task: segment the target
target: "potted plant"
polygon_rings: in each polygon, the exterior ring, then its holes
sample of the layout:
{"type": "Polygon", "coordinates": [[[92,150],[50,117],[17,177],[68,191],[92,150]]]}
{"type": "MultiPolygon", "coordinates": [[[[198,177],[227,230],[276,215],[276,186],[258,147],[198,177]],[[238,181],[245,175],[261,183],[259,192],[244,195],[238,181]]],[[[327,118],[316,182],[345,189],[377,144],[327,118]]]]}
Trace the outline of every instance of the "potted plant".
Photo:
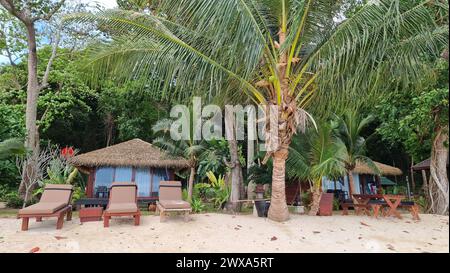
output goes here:
{"type": "Polygon", "coordinates": [[[255,206],[257,213],[259,217],[267,217],[268,209],[270,205],[270,201],[263,200],[264,196],[265,188],[264,190],[264,185],[271,183],[272,179],[272,174],[270,164],[262,165],[254,164],[249,170],[249,180],[253,181],[256,185],[255,189],[256,197],[255,202],[255,206]]]}

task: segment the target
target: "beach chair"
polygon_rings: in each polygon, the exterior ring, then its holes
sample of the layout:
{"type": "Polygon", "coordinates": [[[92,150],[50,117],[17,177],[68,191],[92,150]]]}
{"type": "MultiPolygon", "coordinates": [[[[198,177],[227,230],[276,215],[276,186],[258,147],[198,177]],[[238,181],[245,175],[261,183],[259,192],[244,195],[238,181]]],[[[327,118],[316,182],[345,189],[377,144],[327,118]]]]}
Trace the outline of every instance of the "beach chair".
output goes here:
{"type": "Polygon", "coordinates": [[[36,218],[36,222],[41,222],[43,217],[57,217],[56,229],[60,229],[63,227],[64,217],[67,213],[67,221],[71,220],[72,214],[72,208],[71,201],[73,190],[72,185],[58,184],[47,184],[45,187],[39,202],[35,204],[19,210],[17,217],[18,219],[22,218],[22,231],[28,230],[29,218],[36,218]]]}
{"type": "Polygon", "coordinates": [[[107,207],[103,214],[104,228],[109,227],[109,222],[112,216],[134,216],[134,223],[136,226],[140,224],[140,211],[137,204],[137,186],[135,183],[127,182],[113,182],[109,192],[109,199],[107,207]]]}
{"type": "Polygon", "coordinates": [[[184,212],[184,220],[187,221],[189,220],[189,214],[192,210],[190,204],[182,199],[181,182],[177,181],[161,181],[159,187],[159,201],[156,202],[156,213],[160,213],[160,221],[163,222],[165,221],[166,213],[173,212],[184,212]]]}

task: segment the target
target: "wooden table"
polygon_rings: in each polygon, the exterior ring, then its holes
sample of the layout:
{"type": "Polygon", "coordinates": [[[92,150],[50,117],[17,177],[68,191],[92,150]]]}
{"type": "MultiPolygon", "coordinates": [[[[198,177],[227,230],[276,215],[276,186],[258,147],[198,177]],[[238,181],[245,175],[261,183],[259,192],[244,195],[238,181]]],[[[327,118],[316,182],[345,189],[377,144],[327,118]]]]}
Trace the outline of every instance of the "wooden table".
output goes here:
{"type": "Polygon", "coordinates": [[[79,214],[80,222],[82,223],[90,221],[100,221],[102,220],[103,208],[101,207],[84,207],[80,209],[79,214]]]}
{"type": "Polygon", "coordinates": [[[400,219],[402,219],[402,217],[398,211],[397,209],[401,202],[405,197],[406,196],[400,195],[393,195],[385,194],[387,195],[383,195],[383,198],[389,207],[389,209],[387,213],[386,214],[387,217],[392,216],[394,216],[400,219]]]}
{"type": "Polygon", "coordinates": [[[380,211],[382,212],[382,216],[394,216],[400,219],[402,219],[402,217],[398,211],[397,210],[397,209],[401,203],[401,201],[406,197],[402,195],[394,195],[384,194],[386,195],[381,195],[383,201],[379,203],[370,204],[374,212],[374,216],[376,219],[379,215],[380,211]],[[386,213],[383,209],[383,206],[389,209],[386,213]]]}
{"type": "Polygon", "coordinates": [[[354,205],[356,215],[358,215],[362,213],[368,215],[366,216],[371,216],[370,212],[370,208],[374,209],[374,214],[377,214],[378,212],[379,207],[377,206],[372,206],[374,205],[368,203],[372,200],[378,200],[383,198],[383,196],[378,194],[353,194],[353,203],[354,201],[353,207],[354,205]]]}

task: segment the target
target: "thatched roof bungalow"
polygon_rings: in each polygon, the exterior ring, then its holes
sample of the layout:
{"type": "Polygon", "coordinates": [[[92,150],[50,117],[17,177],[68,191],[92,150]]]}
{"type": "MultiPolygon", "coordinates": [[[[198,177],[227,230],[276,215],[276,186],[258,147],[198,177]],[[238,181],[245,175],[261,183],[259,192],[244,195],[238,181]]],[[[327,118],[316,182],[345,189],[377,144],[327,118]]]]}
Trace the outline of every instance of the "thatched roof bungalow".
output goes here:
{"type": "MultiPolygon", "coordinates": [[[[381,163],[374,161],[375,164],[379,170],[381,174],[381,175],[392,176],[402,175],[402,171],[398,168],[381,163]]],[[[364,163],[362,162],[358,162],[354,170],[354,173],[361,174],[376,175],[376,173],[364,163]]]]}
{"type": "MultiPolygon", "coordinates": [[[[397,176],[402,175],[402,171],[398,168],[389,165],[374,161],[374,163],[377,167],[379,171],[379,175],[367,165],[363,162],[357,162],[355,169],[353,171],[353,178],[355,189],[354,193],[359,194],[375,194],[381,191],[382,186],[389,186],[384,184],[383,184],[380,176],[397,176]]],[[[323,190],[326,191],[330,190],[334,191],[335,190],[342,191],[346,196],[346,198],[349,198],[349,190],[348,177],[344,176],[338,180],[333,180],[326,178],[323,179],[323,190]]]]}
{"type": "MultiPolygon", "coordinates": [[[[355,169],[353,171],[353,178],[355,189],[355,194],[372,194],[380,192],[383,186],[392,186],[392,183],[387,183],[388,178],[383,178],[380,176],[397,176],[402,175],[402,171],[398,168],[374,161],[374,163],[381,172],[378,174],[363,162],[357,162],[355,169]]],[[[330,191],[339,194],[343,194],[345,198],[349,198],[349,187],[348,178],[346,175],[336,180],[330,179],[326,177],[322,177],[322,190],[325,192],[330,191]]],[[[309,188],[309,184],[304,182],[302,187],[301,183],[291,183],[286,185],[286,197],[288,204],[295,204],[299,199],[298,193],[302,190],[306,190],[309,188]]],[[[394,184],[395,186],[395,182],[391,181],[394,184]]]]}
{"type": "Polygon", "coordinates": [[[128,141],[75,156],[69,161],[81,171],[89,174],[88,183],[86,189],[86,194],[88,198],[99,198],[106,197],[108,189],[112,182],[135,182],[138,186],[138,198],[158,199],[159,181],[174,179],[174,171],[188,167],[188,161],[182,158],[171,156],[151,144],[139,139],[134,139],[128,141]]]}

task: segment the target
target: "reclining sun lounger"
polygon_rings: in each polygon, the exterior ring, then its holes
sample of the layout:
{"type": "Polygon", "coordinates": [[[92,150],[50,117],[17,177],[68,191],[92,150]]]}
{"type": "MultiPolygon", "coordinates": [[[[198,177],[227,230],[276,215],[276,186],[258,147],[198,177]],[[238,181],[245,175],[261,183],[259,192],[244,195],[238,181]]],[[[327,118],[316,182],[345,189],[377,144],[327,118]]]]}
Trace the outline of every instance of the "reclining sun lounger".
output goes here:
{"type": "Polygon", "coordinates": [[[58,184],[47,184],[45,187],[39,203],[35,204],[19,210],[17,218],[22,218],[22,225],[21,229],[24,231],[28,230],[29,218],[36,218],[36,222],[41,222],[43,217],[57,217],[57,223],[56,228],[60,230],[63,226],[65,213],[67,213],[67,221],[71,220],[72,215],[72,211],[71,200],[73,189],[72,185],[58,184]]]}
{"type": "Polygon", "coordinates": [[[177,181],[161,181],[159,187],[159,201],[156,202],[156,213],[160,212],[160,221],[164,223],[165,219],[166,213],[171,212],[184,212],[184,220],[187,221],[189,220],[189,214],[192,210],[190,204],[182,199],[181,182],[177,181]]]}
{"type": "Polygon", "coordinates": [[[113,182],[110,191],[109,201],[106,209],[103,214],[104,223],[104,227],[109,227],[109,221],[112,216],[133,216],[134,218],[135,225],[140,225],[140,211],[137,204],[137,186],[135,183],[127,182],[113,182]]]}

